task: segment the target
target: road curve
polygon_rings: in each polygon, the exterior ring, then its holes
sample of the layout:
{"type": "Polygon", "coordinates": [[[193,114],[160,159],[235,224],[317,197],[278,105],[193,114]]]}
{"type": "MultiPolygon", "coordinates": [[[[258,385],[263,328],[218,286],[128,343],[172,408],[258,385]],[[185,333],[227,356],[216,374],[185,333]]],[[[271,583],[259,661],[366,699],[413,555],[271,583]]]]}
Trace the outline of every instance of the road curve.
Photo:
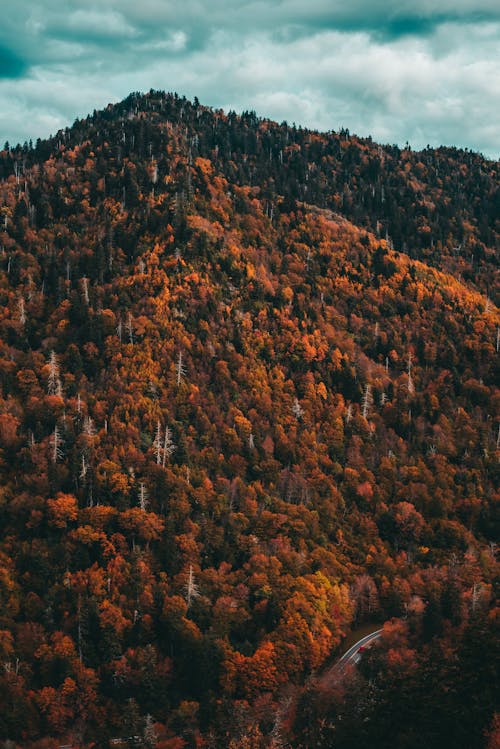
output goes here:
{"type": "Polygon", "coordinates": [[[342,680],[350,666],[354,668],[361,658],[360,648],[368,647],[380,637],[383,631],[382,629],[378,629],[362,638],[353,645],[331,666],[318,677],[316,682],[319,686],[330,687],[342,680]]]}
{"type": "Polygon", "coordinates": [[[367,647],[380,637],[383,631],[382,629],[378,629],[362,638],[347,650],[335,665],[338,666],[344,666],[350,663],[354,664],[358,663],[361,657],[359,649],[367,647]]]}

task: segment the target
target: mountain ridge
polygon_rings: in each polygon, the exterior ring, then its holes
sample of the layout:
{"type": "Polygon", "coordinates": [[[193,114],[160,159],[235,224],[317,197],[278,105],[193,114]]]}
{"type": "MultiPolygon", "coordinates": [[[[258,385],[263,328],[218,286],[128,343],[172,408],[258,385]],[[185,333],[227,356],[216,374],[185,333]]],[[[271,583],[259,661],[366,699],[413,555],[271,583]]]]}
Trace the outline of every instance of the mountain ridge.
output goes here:
{"type": "Polygon", "coordinates": [[[115,739],[168,749],[184,747],[323,747],[386,746],[389,738],[413,749],[422,740],[413,711],[416,704],[431,749],[453,736],[457,748],[486,746],[485,730],[494,732],[495,682],[476,640],[495,653],[498,479],[498,249],[498,166],[466,152],[399,153],[341,134],[322,134],[209,110],[172,95],[152,92],[96,113],[34,149],[11,149],[0,152],[0,479],[1,701],[10,707],[0,715],[0,737],[31,749],[72,742],[82,747],[107,746],[115,739]],[[372,620],[385,621],[383,636],[347,684],[313,696],[307,678],[340,648],[345,632],[372,620]],[[438,694],[447,692],[440,727],[429,718],[438,694]],[[400,718],[384,723],[388,704],[397,704],[400,718]],[[283,720],[282,705],[288,694],[296,706],[283,720]],[[462,717],[460,736],[455,728],[457,709],[462,717]]]}
{"type": "MultiPolygon", "coordinates": [[[[251,112],[225,114],[173,94],[152,91],[145,95],[132,94],[124,100],[67,128],[50,140],[38,143],[34,153],[46,156],[54,145],[62,146],[66,137],[73,145],[81,138],[80,129],[90,128],[95,138],[111,122],[120,124],[123,151],[136,147],[126,140],[126,123],[144,121],[137,134],[139,150],[155,145],[145,132],[156,120],[159,127],[155,142],[164,144],[166,133],[174,121],[186,129],[179,146],[192,154],[198,148],[201,156],[214,156],[221,159],[223,170],[230,167],[237,184],[251,184],[252,159],[259,157],[260,179],[271,180],[271,185],[261,185],[271,203],[274,194],[297,199],[300,190],[316,194],[318,206],[328,202],[343,206],[343,213],[353,219],[360,218],[365,226],[405,251],[409,236],[413,237],[412,252],[424,251],[427,262],[443,262],[445,257],[454,274],[465,273],[468,282],[479,279],[484,254],[497,266],[494,248],[498,247],[500,200],[498,187],[499,163],[489,161],[471,151],[450,148],[428,149],[420,152],[375,144],[368,138],[351,137],[346,130],[324,134],[259,118],[251,112]],[[204,138],[196,133],[196,124],[208,122],[208,133],[204,138]],[[403,211],[404,190],[416,205],[403,211]],[[304,168],[297,166],[297,150],[306,152],[304,168]],[[464,199],[468,191],[472,216],[464,214],[464,199]],[[409,175],[397,171],[398,158],[409,175]],[[426,187],[429,194],[424,201],[420,191],[426,187]],[[351,185],[360,196],[353,200],[351,185]],[[233,154],[238,160],[238,167],[230,160],[233,154]],[[192,143],[188,144],[185,137],[191,132],[192,143]],[[294,170],[294,164],[299,173],[302,186],[294,170]],[[386,169],[387,179],[379,179],[386,169]],[[269,150],[267,140],[274,140],[269,150]],[[464,257],[469,251],[473,259],[464,257]],[[407,221],[409,232],[403,230],[407,221]],[[260,158],[266,150],[266,159],[260,158]]],[[[489,282],[480,278],[483,285],[489,282]]]]}

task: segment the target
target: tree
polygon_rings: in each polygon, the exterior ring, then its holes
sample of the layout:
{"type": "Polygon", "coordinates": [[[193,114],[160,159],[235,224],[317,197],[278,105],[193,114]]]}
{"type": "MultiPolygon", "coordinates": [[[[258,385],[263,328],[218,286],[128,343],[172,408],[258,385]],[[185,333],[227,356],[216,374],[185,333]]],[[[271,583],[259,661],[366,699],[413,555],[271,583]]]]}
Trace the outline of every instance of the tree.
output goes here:
{"type": "Polygon", "coordinates": [[[196,583],[192,564],[190,564],[189,567],[188,575],[185,587],[185,598],[187,605],[188,611],[194,599],[198,598],[200,594],[198,587],[196,583]]]}
{"type": "Polygon", "coordinates": [[[181,383],[184,378],[185,378],[187,373],[183,361],[183,357],[182,350],[179,350],[176,366],[176,381],[178,387],[181,383]]]}
{"type": "Polygon", "coordinates": [[[303,410],[297,398],[295,398],[294,401],[292,408],[293,413],[297,420],[300,421],[303,415],[303,410]]]}
{"type": "Polygon", "coordinates": [[[176,447],[172,440],[172,434],[170,428],[166,425],[165,430],[163,449],[163,453],[162,464],[164,468],[167,461],[176,449],[176,447]]]}
{"type": "Polygon", "coordinates": [[[48,367],[48,374],[47,391],[49,395],[56,395],[61,396],[62,392],[62,387],[60,377],[59,367],[56,355],[53,350],[50,355],[48,367]]]}
{"type": "Polygon", "coordinates": [[[50,439],[51,453],[51,459],[53,463],[56,463],[63,458],[63,448],[62,450],[63,441],[62,436],[61,438],[59,427],[56,425],[50,439]]]}
{"type": "Polygon", "coordinates": [[[157,465],[160,465],[162,462],[162,432],[160,420],[158,418],[154,442],[153,443],[153,447],[155,452],[157,465]]]}
{"type": "Polygon", "coordinates": [[[148,504],[148,494],[144,482],[140,482],[139,487],[139,505],[141,510],[146,511],[148,504]]]}
{"type": "Polygon", "coordinates": [[[368,384],[366,384],[363,398],[362,407],[362,412],[363,418],[367,419],[370,413],[370,410],[373,403],[373,397],[371,391],[371,386],[368,384]]]}
{"type": "Polygon", "coordinates": [[[78,516],[78,503],[74,496],[69,494],[59,493],[56,498],[47,500],[47,507],[49,523],[54,526],[61,529],[66,528],[68,524],[77,520],[78,516]]]}

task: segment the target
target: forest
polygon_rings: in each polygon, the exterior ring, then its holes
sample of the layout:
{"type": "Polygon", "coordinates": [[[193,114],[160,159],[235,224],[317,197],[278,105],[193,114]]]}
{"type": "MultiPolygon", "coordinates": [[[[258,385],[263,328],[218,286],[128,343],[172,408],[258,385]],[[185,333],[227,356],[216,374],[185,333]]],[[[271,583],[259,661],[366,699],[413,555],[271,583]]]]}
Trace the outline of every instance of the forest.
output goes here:
{"type": "Polygon", "coordinates": [[[500,166],[471,151],[449,148],[411,150],[340,132],[321,133],[256,117],[255,112],[225,113],[173,94],[150,90],[92,114],[44,141],[2,148],[0,160],[0,743],[6,749],[106,749],[113,746],[167,749],[385,749],[495,749],[500,746],[498,560],[500,465],[500,323],[498,269],[500,229],[500,166]],[[373,624],[383,635],[341,679],[320,677],[343,652],[348,634],[373,624]]]}

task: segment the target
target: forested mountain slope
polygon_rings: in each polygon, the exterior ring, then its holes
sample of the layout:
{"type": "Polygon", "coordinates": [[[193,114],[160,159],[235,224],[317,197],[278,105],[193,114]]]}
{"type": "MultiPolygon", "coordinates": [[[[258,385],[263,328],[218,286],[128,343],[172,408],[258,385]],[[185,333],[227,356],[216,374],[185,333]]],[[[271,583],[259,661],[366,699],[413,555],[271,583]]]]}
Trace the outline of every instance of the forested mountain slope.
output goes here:
{"type": "MultiPolygon", "coordinates": [[[[431,664],[438,660],[436,683],[453,686],[434,745],[477,689],[483,696],[455,746],[484,746],[495,708],[493,677],[488,671],[467,691],[453,669],[481,673],[484,653],[466,647],[475,631],[487,649],[494,642],[499,438],[499,325],[497,268],[500,208],[498,165],[470,152],[442,149],[415,153],[340,134],[323,134],[213,110],[153,91],[109,107],[45,142],[0,152],[0,379],[0,603],[0,735],[23,747],[106,746],[109,739],[128,737],[129,745],[169,747],[237,747],[362,745],[358,715],[370,726],[405,682],[416,705],[431,664]],[[381,646],[356,678],[375,686],[362,704],[355,699],[367,686],[345,687],[318,700],[299,697],[304,681],[340,647],[345,633],[362,622],[392,619],[381,646]],[[297,703],[292,715],[282,707],[291,692],[297,703]]],[[[422,739],[402,705],[401,747],[422,739]]],[[[386,747],[388,726],[377,725],[369,741],[386,747]]]]}

